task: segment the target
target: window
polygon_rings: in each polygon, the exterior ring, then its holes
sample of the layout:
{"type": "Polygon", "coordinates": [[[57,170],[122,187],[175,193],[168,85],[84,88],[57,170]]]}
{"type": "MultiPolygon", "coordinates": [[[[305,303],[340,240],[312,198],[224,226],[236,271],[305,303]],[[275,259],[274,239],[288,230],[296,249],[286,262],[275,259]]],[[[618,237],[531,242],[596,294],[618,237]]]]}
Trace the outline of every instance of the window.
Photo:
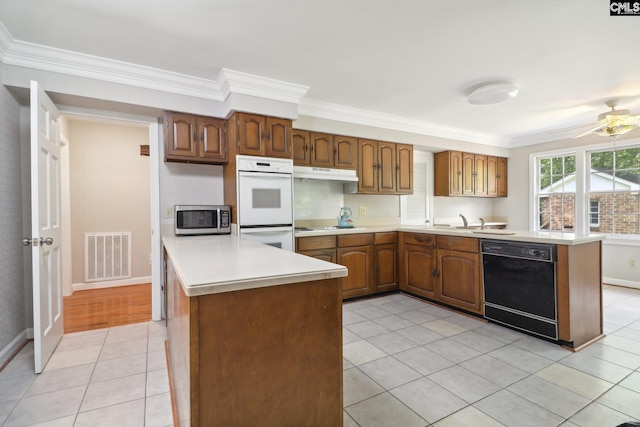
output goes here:
{"type": "Polygon", "coordinates": [[[587,163],[590,167],[587,189],[589,200],[589,231],[621,235],[640,235],[640,147],[635,146],[621,148],[587,152],[587,163]],[[592,205],[594,201],[598,201],[597,212],[592,211],[592,205]],[[595,223],[593,219],[594,212],[597,217],[595,223]]]}
{"type": "Polygon", "coordinates": [[[596,199],[597,200],[589,200],[589,225],[592,229],[599,226],[600,208],[600,201],[596,199]]]}
{"type": "Polygon", "coordinates": [[[576,163],[575,154],[538,157],[536,161],[537,167],[536,203],[537,209],[537,229],[553,231],[574,231],[575,223],[576,163]]]}

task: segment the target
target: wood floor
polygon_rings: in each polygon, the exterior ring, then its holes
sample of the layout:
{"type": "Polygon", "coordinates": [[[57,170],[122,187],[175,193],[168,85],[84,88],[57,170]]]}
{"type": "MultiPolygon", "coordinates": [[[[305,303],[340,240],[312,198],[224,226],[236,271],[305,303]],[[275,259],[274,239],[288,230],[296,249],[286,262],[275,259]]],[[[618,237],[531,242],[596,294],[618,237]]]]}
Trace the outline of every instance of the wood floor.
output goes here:
{"type": "Polygon", "coordinates": [[[89,290],[77,291],[68,297],[64,297],[64,333],[68,333],[103,328],[147,321],[151,321],[151,283],[144,284],[89,290]]]}

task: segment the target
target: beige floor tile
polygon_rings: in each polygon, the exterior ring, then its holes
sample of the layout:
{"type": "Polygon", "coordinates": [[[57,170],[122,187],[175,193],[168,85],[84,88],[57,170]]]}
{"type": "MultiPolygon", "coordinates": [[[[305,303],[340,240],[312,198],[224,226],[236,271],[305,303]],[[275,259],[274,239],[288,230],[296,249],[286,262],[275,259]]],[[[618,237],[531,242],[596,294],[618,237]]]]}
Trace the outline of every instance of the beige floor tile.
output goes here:
{"type": "Polygon", "coordinates": [[[536,376],[580,395],[589,399],[594,400],[615,385],[608,382],[583,372],[561,364],[556,363],[536,373],[536,376]]]}
{"type": "Polygon", "coordinates": [[[76,414],[80,405],[86,389],[86,385],[84,385],[63,390],[26,397],[20,401],[3,426],[4,427],[21,427],[52,420],[76,414]]]}
{"type": "Polygon", "coordinates": [[[136,427],[145,427],[145,399],[138,399],[136,400],[122,403],[81,413],[77,417],[74,427],[113,427],[117,426],[136,427]]]}
{"type": "Polygon", "coordinates": [[[469,406],[433,424],[433,427],[503,427],[505,426],[472,406],[469,406]]]}
{"type": "Polygon", "coordinates": [[[84,412],[130,401],[145,398],[146,373],[144,373],[95,383],[91,383],[88,387],[79,412],[84,412]]]}
{"type": "Polygon", "coordinates": [[[448,337],[466,332],[468,329],[454,323],[450,322],[446,319],[438,319],[430,322],[422,323],[422,327],[423,326],[432,330],[444,336],[448,337]]]}
{"type": "Polygon", "coordinates": [[[146,401],[145,420],[145,427],[165,427],[173,425],[173,418],[171,410],[171,400],[169,392],[147,397],[146,401]]]}
{"type": "Polygon", "coordinates": [[[91,382],[94,383],[141,373],[146,372],[147,368],[147,354],[141,353],[120,358],[103,360],[96,362],[95,369],[91,378],[91,382]]]}
{"type": "Polygon", "coordinates": [[[54,353],[45,367],[44,371],[47,371],[81,365],[95,363],[103,347],[99,345],[95,346],[89,347],[66,351],[54,352],[54,353]]]}
{"type": "Polygon", "coordinates": [[[361,426],[374,427],[424,427],[426,424],[423,419],[404,405],[394,397],[388,393],[384,393],[346,408],[347,413],[361,426]]]}

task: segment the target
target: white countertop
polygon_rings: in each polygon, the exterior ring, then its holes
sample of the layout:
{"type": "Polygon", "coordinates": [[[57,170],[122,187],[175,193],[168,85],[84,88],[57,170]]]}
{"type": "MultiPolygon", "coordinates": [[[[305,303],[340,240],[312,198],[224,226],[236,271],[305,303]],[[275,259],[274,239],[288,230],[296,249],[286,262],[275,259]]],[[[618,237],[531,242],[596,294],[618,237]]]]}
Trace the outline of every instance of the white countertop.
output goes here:
{"type": "Polygon", "coordinates": [[[598,234],[582,234],[558,232],[537,232],[501,229],[489,229],[485,230],[473,229],[463,229],[452,227],[439,227],[414,225],[391,225],[385,226],[358,227],[351,229],[318,230],[310,231],[299,231],[295,233],[295,237],[305,237],[329,235],[344,234],[369,233],[393,231],[401,231],[453,236],[516,241],[526,242],[574,245],[603,240],[605,236],[598,234]]]}
{"type": "Polygon", "coordinates": [[[163,236],[163,242],[187,296],[195,296],[317,280],[344,277],[348,275],[346,267],[305,256],[252,241],[239,238],[233,235],[215,235],[213,236],[163,236]]]}

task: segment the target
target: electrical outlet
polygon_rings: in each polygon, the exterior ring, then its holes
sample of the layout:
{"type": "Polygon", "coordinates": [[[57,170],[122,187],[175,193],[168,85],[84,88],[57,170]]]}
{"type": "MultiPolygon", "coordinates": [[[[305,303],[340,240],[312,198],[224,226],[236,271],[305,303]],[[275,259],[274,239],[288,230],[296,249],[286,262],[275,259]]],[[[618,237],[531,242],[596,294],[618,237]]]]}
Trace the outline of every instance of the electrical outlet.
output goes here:
{"type": "Polygon", "coordinates": [[[636,268],[637,266],[637,260],[635,259],[629,259],[628,263],[630,268],[636,268]]]}
{"type": "Polygon", "coordinates": [[[364,216],[362,215],[367,215],[367,207],[365,206],[360,206],[359,209],[359,215],[364,216]]]}
{"type": "Polygon", "coordinates": [[[172,218],[173,216],[173,208],[171,207],[167,207],[169,208],[165,208],[164,214],[164,218],[172,218]]]}

